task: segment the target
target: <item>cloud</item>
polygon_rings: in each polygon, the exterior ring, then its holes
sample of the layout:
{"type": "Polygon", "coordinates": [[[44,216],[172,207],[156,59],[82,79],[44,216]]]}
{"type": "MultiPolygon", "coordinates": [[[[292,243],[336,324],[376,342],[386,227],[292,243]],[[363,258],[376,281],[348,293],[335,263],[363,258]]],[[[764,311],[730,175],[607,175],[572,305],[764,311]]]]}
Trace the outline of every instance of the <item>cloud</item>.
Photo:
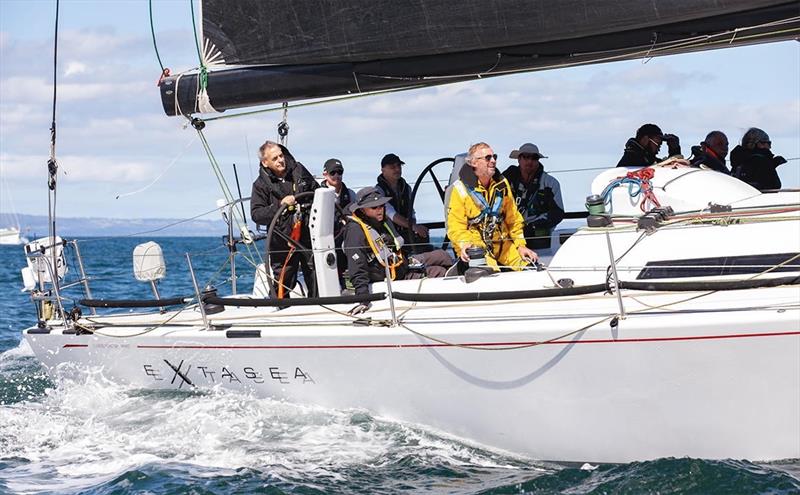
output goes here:
{"type": "Polygon", "coordinates": [[[64,72],[64,76],[67,77],[73,76],[78,74],[82,74],[87,72],[88,68],[86,64],[76,61],[71,61],[67,63],[67,66],[64,72]]]}

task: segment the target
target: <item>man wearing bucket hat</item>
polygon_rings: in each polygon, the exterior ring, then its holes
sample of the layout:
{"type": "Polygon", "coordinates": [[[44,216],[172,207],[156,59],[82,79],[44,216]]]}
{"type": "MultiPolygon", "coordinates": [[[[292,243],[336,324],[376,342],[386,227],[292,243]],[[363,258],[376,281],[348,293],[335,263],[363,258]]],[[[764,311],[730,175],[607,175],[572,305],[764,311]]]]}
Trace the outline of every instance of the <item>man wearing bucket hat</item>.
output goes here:
{"type": "MultiPolygon", "coordinates": [[[[664,160],[656,156],[665,141],[668,146],[668,158],[675,157],[682,159],[680,145],[678,136],[671,134],[664,134],[658,126],[652,123],[648,123],[641,126],[637,131],[635,137],[630,138],[626,143],[623,155],[616,167],[640,168],[649,166],[664,160]]],[[[683,164],[689,165],[684,159],[683,164]]]]}
{"type": "MultiPolygon", "coordinates": [[[[343,248],[348,260],[349,277],[357,295],[369,294],[369,283],[385,280],[387,270],[393,280],[428,277],[441,277],[454,262],[442,249],[414,256],[414,260],[424,264],[425,274],[409,271],[409,264],[402,251],[404,242],[385,213],[385,206],[390,200],[378,187],[368,187],[360,190],[356,195],[356,199],[350,206],[351,215],[345,229],[343,248]]],[[[368,310],[369,304],[362,304],[353,309],[353,315],[368,310]]]]}
{"type": "Polygon", "coordinates": [[[546,173],[540,160],[547,157],[541,154],[537,145],[530,143],[525,143],[510,153],[509,158],[517,159],[519,165],[513,165],[507,168],[503,173],[511,186],[517,207],[525,222],[524,233],[527,247],[534,250],[549,248],[551,231],[565,217],[559,181],[546,173]]]}

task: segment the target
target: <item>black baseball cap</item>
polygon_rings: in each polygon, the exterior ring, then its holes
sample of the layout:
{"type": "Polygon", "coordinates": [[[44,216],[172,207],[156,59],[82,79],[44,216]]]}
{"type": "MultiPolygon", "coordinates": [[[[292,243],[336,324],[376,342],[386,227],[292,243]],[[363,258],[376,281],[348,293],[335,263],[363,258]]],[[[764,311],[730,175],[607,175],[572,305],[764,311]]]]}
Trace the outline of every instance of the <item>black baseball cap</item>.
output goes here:
{"type": "Polygon", "coordinates": [[[391,164],[397,164],[404,165],[405,163],[399,157],[399,156],[393,153],[389,153],[384,156],[381,161],[381,167],[391,164]]]}
{"type": "Polygon", "coordinates": [[[323,171],[329,173],[337,170],[343,173],[344,168],[340,160],[335,158],[332,158],[327,160],[324,164],[323,171]]]}

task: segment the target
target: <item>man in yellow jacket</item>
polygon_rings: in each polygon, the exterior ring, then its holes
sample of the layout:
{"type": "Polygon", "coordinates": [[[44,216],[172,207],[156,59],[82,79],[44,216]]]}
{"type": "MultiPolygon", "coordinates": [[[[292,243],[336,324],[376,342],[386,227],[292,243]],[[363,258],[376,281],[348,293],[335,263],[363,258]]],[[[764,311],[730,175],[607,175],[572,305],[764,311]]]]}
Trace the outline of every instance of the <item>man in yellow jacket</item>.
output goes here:
{"type": "Polygon", "coordinates": [[[481,142],[470,146],[465,164],[459,172],[459,180],[453,183],[447,210],[447,234],[457,253],[465,263],[469,261],[468,248],[475,247],[484,248],[487,264],[495,270],[505,267],[515,270],[520,270],[529,263],[538,259],[538,255],[526,246],[523,230],[524,220],[517,209],[510,185],[496,168],[497,156],[488,144],[481,142]]]}

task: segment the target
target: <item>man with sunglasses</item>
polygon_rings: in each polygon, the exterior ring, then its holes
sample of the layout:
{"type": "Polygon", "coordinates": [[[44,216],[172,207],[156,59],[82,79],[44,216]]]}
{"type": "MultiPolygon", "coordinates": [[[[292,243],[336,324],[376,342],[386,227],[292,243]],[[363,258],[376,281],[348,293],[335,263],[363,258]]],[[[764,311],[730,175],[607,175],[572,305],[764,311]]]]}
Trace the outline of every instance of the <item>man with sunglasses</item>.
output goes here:
{"type": "Polygon", "coordinates": [[[779,189],[783,186],[776,168],[788,161],[781,156],[775,156],[771,150],[771,141],[769,135],[764,131],[758,128],[750,128],[742,137],[741,144],[736,146],[731,152],[732,175],[762,191],[779,189]]]}
{"type": "Polygon", "coordinates": [[[356,198],[356,193],[345,185],[343,181],[343,177],[344,169],[341,161],[335,158],[331,158],[324,163],[323,170],[323,178],[322,187],[329,187],[334,189],[336,196],[336,203],[338,207],[335,213],[334,238],[337,260],[337,268],[339,276],[340,284],[343,288],[344,278],[344,273],[347,268],[347,259],[342,250],[342,241],[346,222],[347,208],[356,198]]]}
{"type": "Polygon", "coordinates": [[[514,195],[517,207],[525,222],[524,234],[526,239],[527,245],[530,249],[547,249],[551,246],[550,238],[552,229],[565,218],[559,181],[546,173],[539,159],[548,157],[541,154],[537,145],[530,143],[525,143],[517,149],[512,151],[508,157],[518,160],[518,165],[512,165],[505,170],[503,174],[510,184],[514,195]]]}
{"type": "Polygon", "coordinates": [[[521,270],[529,263],[538,259],[538,255],[526,246],[524,235],[524,221],[517,208],[511,187],[507,180],[496,168],[497,156],[488,144],[482,142],[472,145],[469,149],[466,162],[459,172],[459,179],[453,183],[447,210],[447,234],[456,252],[464,262],[469,262],[470,258],[467,249],[475,247],[484,250],[487,265],[496,271],[505,268],[516,270],[521,270]]]}
{"type": "MultiPolygon", "coordinates": [[[[402,250],[404,242],[386,213],[385,208],[390,199],[377,187],[367,187],[358,191],[355,201],[349,207],[352,214],[345,228],[343,249],[347,257],[349,277],[356,295],[368,295],[370,283],[385,280],[387,270],[393,280],[397,280],[427,277],[442,277],[454,262],[450,256],[441,249],[414,256],[424,265],[424,272],[410,270],[409,263],[402,250]]],[[[366,311],[370,305],[365,302],[353,308],[349,313],[356,314],[366,311]]]]}
{"type": "Polygon", "coordinates": [[[663,134],[661,130],[657,125],[651,123],[642,125],[637,131],[635,137],[628,139],[625,146],[624,153],[616,167],[639,168],[649,166],[664,160],[656,156],[665,141],[668,146],[668,157],[678,157],[682,158],[679,139],[676,135],[670,134],[663,134]]]}

